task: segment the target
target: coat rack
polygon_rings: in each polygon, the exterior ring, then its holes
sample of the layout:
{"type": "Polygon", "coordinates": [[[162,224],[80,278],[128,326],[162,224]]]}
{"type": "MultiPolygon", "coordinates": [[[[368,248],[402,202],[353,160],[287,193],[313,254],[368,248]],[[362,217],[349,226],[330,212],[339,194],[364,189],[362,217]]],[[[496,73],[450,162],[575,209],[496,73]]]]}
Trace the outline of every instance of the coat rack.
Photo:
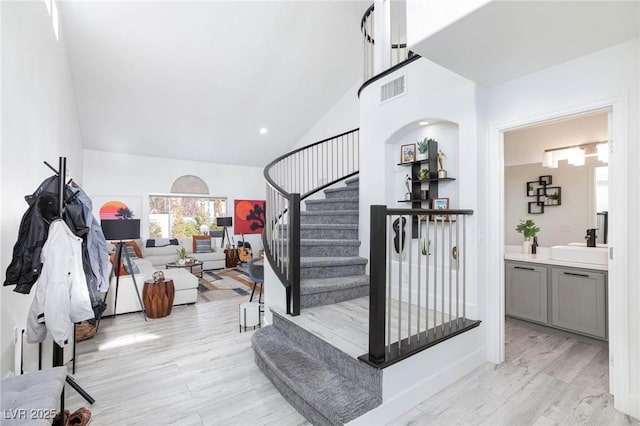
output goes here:
{"type": "MultiPolygon", "coordinates": [[[[65,200],[66,161],[66,157],[59,157],[59,166],[57,170],[45,161],[44,164],[54,171],[58,178],[58,208],[59,216],[62,220],[65,205],[72,201],[77,195],[79,193],[75,193],[70,199],[65,200]]],[[[92,404],[96,401],[76,382],[74,378],[67,374],[66,378],[66,382],[84,398],[89,404],[92,404]]],[[[54,367],[60,366],[64,365],[64,349],[54,341],[53,344],[52,363],[54,367]]],[[[61,408],[60,412],[64,417],[64,387],[61,394],[61,408]]]]}

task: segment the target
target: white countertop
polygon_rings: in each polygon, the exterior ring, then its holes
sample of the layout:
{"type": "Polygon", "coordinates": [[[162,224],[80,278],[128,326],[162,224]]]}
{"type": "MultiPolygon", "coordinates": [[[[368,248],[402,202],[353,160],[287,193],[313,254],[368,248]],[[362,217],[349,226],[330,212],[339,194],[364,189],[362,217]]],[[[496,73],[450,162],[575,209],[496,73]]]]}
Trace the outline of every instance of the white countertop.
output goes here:
{"type": "Polygon", "coordinates": [[[555,260],[551,259],[549,253],[549,248],[538,247],[538,254],[526,254],[519,252],[514,252],[505,247],[505,254],[504,259],[508,260],[525,262],[558,266],[604,271],[608,271],[608,265],[605,265],[589,263],[571,262],[555,260]]]}

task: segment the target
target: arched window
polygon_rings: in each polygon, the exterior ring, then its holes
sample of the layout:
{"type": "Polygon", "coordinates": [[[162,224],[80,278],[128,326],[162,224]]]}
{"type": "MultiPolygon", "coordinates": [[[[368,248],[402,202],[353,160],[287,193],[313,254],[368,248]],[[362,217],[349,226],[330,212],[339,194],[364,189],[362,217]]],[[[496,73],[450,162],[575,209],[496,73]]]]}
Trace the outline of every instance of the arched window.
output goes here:
{"type": "Polygon", "coordinates": [[[184,175],[175,180],[171,188],[171,193],[188,194],[209,194],[209,189],[206,183],[200,178],[196,176],[192,175],[184,175]]]}
{"type": "Polygon", "coordinates": [[[227,197],[216,197],[210,196],[207,184],[199,177],[192,175],[184,175],[175,180],[171,188],[171,194],[149,194],[149,238],[186,238],[195,235],[207,234],[219,237],[219,229],[216,225],[216,217],[227,216],[227,197]]]}

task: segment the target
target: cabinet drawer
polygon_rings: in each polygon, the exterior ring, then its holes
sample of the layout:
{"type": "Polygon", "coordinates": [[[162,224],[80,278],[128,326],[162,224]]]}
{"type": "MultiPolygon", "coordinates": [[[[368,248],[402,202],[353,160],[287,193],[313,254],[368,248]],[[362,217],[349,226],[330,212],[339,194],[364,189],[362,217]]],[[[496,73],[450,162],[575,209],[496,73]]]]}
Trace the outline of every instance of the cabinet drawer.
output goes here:
{"type": "Polygon", "coordinates": [[[542,266],[527,264],[522,264],[507,262],[505,271],[506,295],[506,300],[505,307],[507,315],[519,318],[547,324],[548,320],[547,279],[548,271],[546,267],[542,266]]]}
{"type": "Polygon", "coordinates": [[[605,339],[607,338],[606,315],[606,275],[602,273],[564,268],[555,268],[551,269],[551,316],[550,321],[552,325],[580,333],[605,339]]]}

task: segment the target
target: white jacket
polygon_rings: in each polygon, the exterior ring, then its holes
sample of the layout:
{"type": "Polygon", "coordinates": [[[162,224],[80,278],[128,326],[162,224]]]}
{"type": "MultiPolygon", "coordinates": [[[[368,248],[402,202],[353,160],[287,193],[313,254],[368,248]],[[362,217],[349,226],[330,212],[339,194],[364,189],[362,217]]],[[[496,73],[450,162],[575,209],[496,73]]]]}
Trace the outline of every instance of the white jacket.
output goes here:
{"type": "Polygon", "coordinates": [[[42,342],[45,338],[48,330],[57,344],[63,346],[69,341],[72,335],[74,323],[94,318],[82,262],[82,239],[74,235],[63,220],[56,220],[50,226],[48,236],[41,253],[41,259],[43,266],[41,273],[36,283],[36,294],[31,306],[27,322],[27,342],[32,343],[42,342]]]}

